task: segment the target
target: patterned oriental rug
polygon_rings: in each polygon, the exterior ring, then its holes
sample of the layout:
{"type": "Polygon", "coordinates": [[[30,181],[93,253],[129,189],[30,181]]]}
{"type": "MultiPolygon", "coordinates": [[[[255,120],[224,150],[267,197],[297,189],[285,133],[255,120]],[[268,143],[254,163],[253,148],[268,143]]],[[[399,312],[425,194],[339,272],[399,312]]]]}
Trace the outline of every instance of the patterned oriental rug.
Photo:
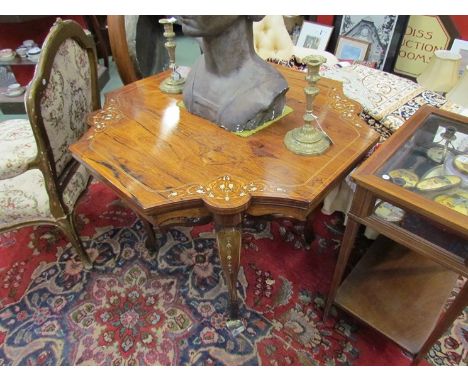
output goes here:
{"type": "MultiPolygon", "coordinates": [[[[0,235],[0,365],[409,365],[411,359],[402,349],[372,329],[359,324],[343,312],[335,310],[327,323],[321,321],[325,297],[328,289],[343,231],[343,216],[339,214],[328,216],[317,213],[313,223],[315,239],[309,248],[304,247],[303,224],[287,220],[248,219],[244,222],[243,251],[238,287],[242,301],[241,314],[246,330],[235,336],[226,326],[227,293],[216,250],[216,243],[212,225],[173,228],[165,235],[157,235],[161,245],[158,257],[148,251],[144,246],[145,233],[141,223],[106,186],[94,181],[79,204],[78,217],[82,239],[96,263],[92,272],[84,271],[69,244],[58,230],[45,227],[27,228],[0,235]]],[[[429,365],[467,365],[467,310],[445,336],[436,343],[426,360],[429,365]]],[[[361,250],[368,245],[363,238],[361,250]]]]}

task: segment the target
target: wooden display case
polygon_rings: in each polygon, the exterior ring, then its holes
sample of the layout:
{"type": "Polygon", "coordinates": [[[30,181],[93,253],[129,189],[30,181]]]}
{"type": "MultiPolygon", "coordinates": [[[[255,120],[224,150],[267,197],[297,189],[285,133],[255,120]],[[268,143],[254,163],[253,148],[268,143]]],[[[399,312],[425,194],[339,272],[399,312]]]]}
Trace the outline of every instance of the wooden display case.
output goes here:
{"type": "Polygon", "coordinates": [[[420,361],[434,343],[447,329],[468,303],[468,282],[463,286],[453,302],[444,310],[447,300],[460,276],[468,277],[468,118],[425,105],[376,152],[356,170],[352,176],[356,183],[356,189],[324,314],[325,320],[333,303],[385,335],[414,355],[414,363],[420,361]],[[372,228],[381,234],[368,252],[342,282],[356,235],[362,224],[372,228]]]}

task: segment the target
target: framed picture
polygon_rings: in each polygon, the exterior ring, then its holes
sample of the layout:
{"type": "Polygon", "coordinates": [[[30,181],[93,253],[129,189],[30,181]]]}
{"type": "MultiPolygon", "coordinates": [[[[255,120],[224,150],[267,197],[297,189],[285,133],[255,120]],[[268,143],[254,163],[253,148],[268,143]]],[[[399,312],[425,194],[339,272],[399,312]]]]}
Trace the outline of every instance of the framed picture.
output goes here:
{"type": "Polygon", "coordinates": [[[374,15],[370,16],[348,15],[343,16],[335,16],[335,27],[331,42],[336,48],[340,36],[344,36],[366,41],[370,43],[367,61],[376,62],[376,68],[392,73],[400,44],[405,32],[409,16],[395,15],[374,15]]]}
{"type": "Polygon", "coordinates": [[[468,64],[468,41],[465,40],[455,39],[450,50],[453,52],[458,53],[462,56],[459,68],[459,72],[460,76],[462,75],[465,69],[468,64]]]}
{"type": "Polygon", "coordinates": [[[321,50],[325,50],[327,46],[333,31],[334,27],[311,22],[304,21],[301,30],[296,46],[315,49],[321,50]]]}
{"type": "Polygon", "coordinates": [[[362,61],[366,60],[369,51],[370,43],[366,41],[343,36],[340,36],[335,50],[335,54],[339,60],[358,60],[362,61]]]}
{"type": "Polygon", "coordinates": [[[458,33],[454,25],[449,16],[423,15],[410,15],[405,33],[399,48],[397,57],[393,71],[398,74],[408,78],[415,79],[425,70],[433,55],[435,50],[444,50],[449,49],[454,39],[458,37],[458,33]]]}

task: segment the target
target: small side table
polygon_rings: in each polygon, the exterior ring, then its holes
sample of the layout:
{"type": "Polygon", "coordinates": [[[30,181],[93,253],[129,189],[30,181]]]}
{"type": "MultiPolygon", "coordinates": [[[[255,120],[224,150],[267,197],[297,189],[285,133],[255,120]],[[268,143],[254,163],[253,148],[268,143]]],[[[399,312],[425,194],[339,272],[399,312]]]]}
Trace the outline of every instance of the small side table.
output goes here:
{"type": "Polygon", "coordinates": [[[463,167],[454,168],[454,157],[466,165],[468,132],[468,118],[425,105],[377,151],[356,170],[352,176],[357,186],[324,313],[325,321],[333,303],[382,333],[414,355],[413,363],[418,363],[468,304],[468,281],[461,289],[448,308],[444,309],[459,276],[468,277],[468,174],[463,167]],[[369,226],[381,234],[376,241],[343,281],[344,275],[357,233],[361,225],[369,226]]]}

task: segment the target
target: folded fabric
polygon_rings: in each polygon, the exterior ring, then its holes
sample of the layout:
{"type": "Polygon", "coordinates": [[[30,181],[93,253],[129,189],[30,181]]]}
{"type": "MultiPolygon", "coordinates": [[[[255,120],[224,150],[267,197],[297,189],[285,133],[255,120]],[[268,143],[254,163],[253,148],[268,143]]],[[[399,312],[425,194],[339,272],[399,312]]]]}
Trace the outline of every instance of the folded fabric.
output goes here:
{"type": "Polygon", "coordinates": [[[389,114],[397,109],[425,90],[422,86],[410,80],[385,72],[362,65],[355,64],[344,68],[334,67],[324,73],[325,77],[343,82],[343,89],[344,93],[347,97],[357,101],[362,105],[366,113],[379,121],[389,114]]]}

